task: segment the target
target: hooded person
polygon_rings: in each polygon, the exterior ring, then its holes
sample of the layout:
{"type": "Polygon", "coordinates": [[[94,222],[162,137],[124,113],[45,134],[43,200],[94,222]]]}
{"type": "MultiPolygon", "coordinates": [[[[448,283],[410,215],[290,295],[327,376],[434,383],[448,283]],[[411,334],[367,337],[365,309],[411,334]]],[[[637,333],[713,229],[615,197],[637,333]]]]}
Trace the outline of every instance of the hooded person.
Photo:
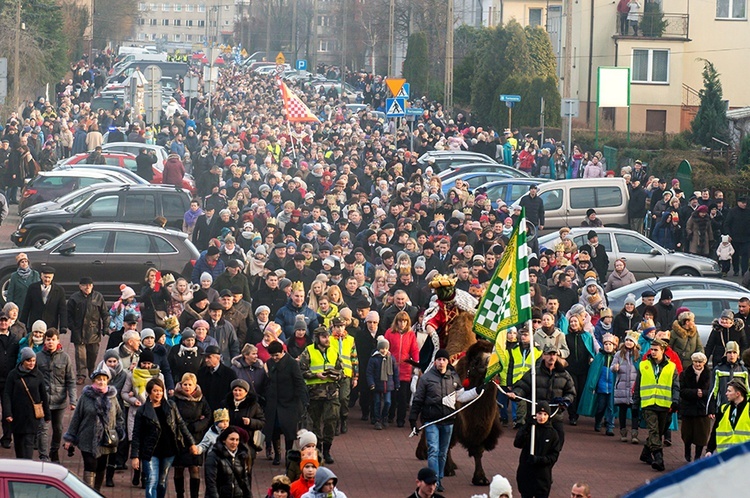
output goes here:
{"type": "Polygon", "coordinates": [[[519,490],[523,496],[548,496],[552,485],[552,469],[558,458],[561,447],[559,436],[552,426],[550,417],[551,411],[549,402],[540,400],[537,404],[535,419],[533,423],[536,432],[534,442],[533,455],[531,451],[532,440],[531,435],[531,424],[524,424],[515,437],[514,446],[521,449],[517,474],[517,481],[519,490]]]}
{"type": "Polygon", "coordinates": [[[308,492],[301,496],[304,498],[346,498],[346,494],[345,494],[337,488],[338,478],[331,470],[326,467],[321,467],[316,471],[315,483],[308,492]]]}

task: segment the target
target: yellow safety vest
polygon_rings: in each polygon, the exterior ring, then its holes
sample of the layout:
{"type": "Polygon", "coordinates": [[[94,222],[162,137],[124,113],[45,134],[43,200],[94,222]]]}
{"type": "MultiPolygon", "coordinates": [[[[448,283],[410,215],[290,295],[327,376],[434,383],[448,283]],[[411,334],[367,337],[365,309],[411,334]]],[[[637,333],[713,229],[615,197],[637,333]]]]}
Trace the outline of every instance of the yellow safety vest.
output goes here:
{"type": "MultiPolygon", "coordinates": [[[[513,360],[513,369],[511,383],[514,384],[519,381],[526,372],[530,370],[531,366],[531,357],[530,350],[525,359],[523,357],[520,346],[510,350],[513,360]]],[[[542,351],[535,347],[534,356],[536,362],[542,357],[542,351]]]]}
{"type": "Polygon", "coordinates": [[[720,452],[725,450],[734,445],[750,440],[750,417],[747,405],[740,414],[733,429],[731,424],[729,413],[731,407],[731,403],[727,403],[721,407],[723,415],[716,429],[716,452],[720,452]]]}
{"type": "MultiPolygon", "coordinates": [[[[308,345],[306,349],[310,357],[310,369],[313,374],[323,373],[326,369],[335,368],[336,362],[338,358],[337,348],[332,343],[326,351],[325,357],[322,352],[313,344],[308,345]]],[[[326,380],[315,377],[311,379],[305,379],[306,385],[322,384],[331,382],[331,380],[326,380]]]]}
{"type": "Polygon", "coordinates": [[[639,370],[641,374],[640,387],[641,407],[656,406],[670,408],[672,403],[672,384],[674,372],[676,367],[672,362],[668,362],[661,370],[658,381],[656,378],[651,360],[646,359],[640,362],[639,370]]]}
{"type": "Polygon", "coordinates": [[[341,342],[338,338],[332,337],[331,346],[336,349],[337,352],[341,359],[344,375],[349,378],[353,378],[352,351],[355,346],[354,338],[350,335],[347,334],[343,339],[341,342]]]}

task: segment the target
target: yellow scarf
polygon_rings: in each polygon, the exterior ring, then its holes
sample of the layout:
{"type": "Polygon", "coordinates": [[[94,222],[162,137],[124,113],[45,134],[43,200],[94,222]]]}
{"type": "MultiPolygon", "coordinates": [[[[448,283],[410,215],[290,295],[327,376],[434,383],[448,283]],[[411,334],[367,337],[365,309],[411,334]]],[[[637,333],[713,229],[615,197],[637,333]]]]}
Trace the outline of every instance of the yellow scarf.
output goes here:
{"type": "Polygon", "coordinates": [[[132,383],[134,391],[137,397],[144,393],[148,382],[149,381],[154,378],[158,378],[160,374],[160,370],[158,367],[150,369],[135,368],[132,373],[132,383]]]}

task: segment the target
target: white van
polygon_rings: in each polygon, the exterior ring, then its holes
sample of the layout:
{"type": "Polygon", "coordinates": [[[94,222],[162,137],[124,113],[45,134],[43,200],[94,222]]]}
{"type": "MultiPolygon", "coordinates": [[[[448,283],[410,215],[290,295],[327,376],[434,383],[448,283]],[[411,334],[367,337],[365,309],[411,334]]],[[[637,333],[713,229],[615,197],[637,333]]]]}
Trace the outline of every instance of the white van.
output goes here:
{"type": "Polygon", "coordinates": [[[125,54],[145,54],[154,53],[154,51],[147,47],[129,46],[120,46],[118,49],[118,56],[125,54]]]}
{"type": "Polygon", "coordinates": [[[595,209],[597,216],[606,226],[629,227],[628,212],[629,192],[625,179],[620,177],[615,178],[579,179],[552,181],[545,183],[540,183],[538,187],[538,196],[544,201],[545,219],[545,231],[558,229],[565,226],[572,227],[580,226],[586,216],[586,211],[591,208],[595,209]]]}

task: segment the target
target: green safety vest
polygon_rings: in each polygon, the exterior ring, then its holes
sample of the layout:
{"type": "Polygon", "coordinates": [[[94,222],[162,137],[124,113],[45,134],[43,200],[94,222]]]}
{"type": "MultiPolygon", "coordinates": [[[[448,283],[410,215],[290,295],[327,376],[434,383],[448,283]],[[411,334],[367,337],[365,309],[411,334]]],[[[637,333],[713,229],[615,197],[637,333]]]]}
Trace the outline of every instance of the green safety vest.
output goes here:
{"type": "Polygon", "coordinates": [[[331,346],[336,349],[338,354],[341,359],[344,375],[349,378],[353,378],[353,368],[351,354],[355,345],[354,338],[348,334],[341,342],[336,338],[332,338],[331,342],[331,346]]]}
{"type": "Polygon", "coordinates": [[[727,403],[721,407],[723,415],[716,429],[716,452],[720,452],[725,450],[734,445],[750,440],[750,417],[747,406],[740,414],[734,428],[732,427],[729,414],[731,407],[731,403],[727,403]]]}
{"type": "Polygon", "coordinates": [[[668,362],[666,366],[662,369],[658,380],[656,379],[653,366],[650,360],[645,360],[640,362],[639,368],[641,375],[640,387],[641,407],[656,406],[670,408],[672,403],[672,384],[674,372],[676,367],[672,362],[668,362]]]}
{"type": "MultiPolygon", "coordinates": [[[[335,368],[336,362],[338,358],[337,348],[332,343],[326,351],[325,357],[322,352],[313,344],[308,345],[306,349],[310,356],[310,369],[313,374],[323,373],[328,368],[335,368]]],[[[316,378],[304,379],[307,385],[323,384],[331,382],[331,380],[327,380],[316,378]]]]}
{"type": "MultiPolygon", "coordinates": [[[[513,359],[513,369],[511,383],[514,384],[519,381],[526,372],[530,370],[531,366],[531,355],[529,351],[524,360],[520,346],[509,350],[513,359]]],[[[542,354],[541,349],[534,347],[534,356],[536,362],[541,358],[542,354]]]]}

